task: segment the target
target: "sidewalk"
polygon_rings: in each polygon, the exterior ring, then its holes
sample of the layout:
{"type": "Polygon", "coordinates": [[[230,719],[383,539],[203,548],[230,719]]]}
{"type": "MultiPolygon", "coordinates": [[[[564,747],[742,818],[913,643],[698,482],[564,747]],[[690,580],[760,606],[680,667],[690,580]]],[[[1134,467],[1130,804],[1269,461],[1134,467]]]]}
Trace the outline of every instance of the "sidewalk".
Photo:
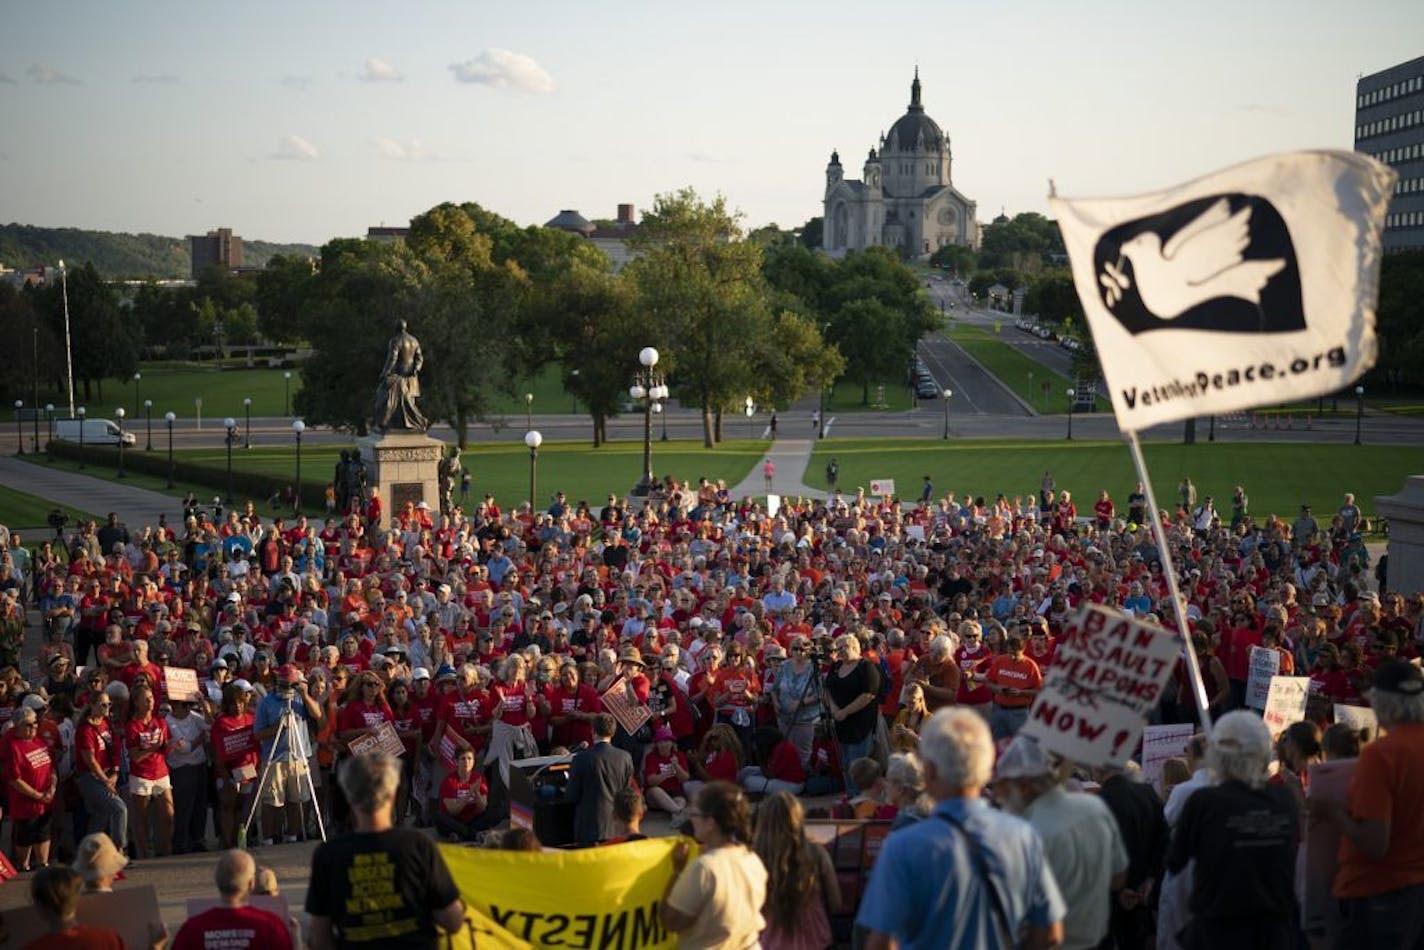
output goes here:
{"type": "MultiPolygon", "coordinates": [[[[12,456],[0,456],[0,482],[7,487],[51,500],[62,507],[90,512],[102,519],[111,511],[117,513],[121,522],[131,529],[156,524],[160,513],[168,513],[170,525],[181,526],[181,512],[179,495],[169,495],[82,474],[42,467],[12,456]]],[[[47,527],[43,525],[10,526],[34,529],[47,527]]]]}
{"type": "Polygon", "coordinates": [[[800,496],[824,498],[825,491],[809,487],[801,481],[815,447],[812,426],[812,414],[817,400],[804,400],[778,416],[778,435],[765,455],[758,459],[749,473],[741,482],[731,488],[732,498],[768,495],[762,466],[769,457],[775,469],[770,492],[786,498],[800,496]]]}

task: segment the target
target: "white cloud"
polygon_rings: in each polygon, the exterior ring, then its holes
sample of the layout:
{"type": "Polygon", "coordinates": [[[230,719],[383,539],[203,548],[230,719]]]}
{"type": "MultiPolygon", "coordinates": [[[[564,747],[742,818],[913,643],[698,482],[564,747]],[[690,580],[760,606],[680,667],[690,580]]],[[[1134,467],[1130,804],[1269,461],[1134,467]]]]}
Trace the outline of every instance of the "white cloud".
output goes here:
{"type": "Polygon", "coordinates": [[[140,74],[133,77],[132,82],[139,84],[147,84],[166,85],[173,86],[181,84],[181,80],[177,76],[170,74],[140,74]]]}
{"type": "Polygon", "coordinates": [[[280,81],[282,86],[301,91],[305,90],[314,84],[314,80],[309,77],[294,75],[286,75],[280,81]]]}
{"type": "Polygon", "coordinates": [[[393,66],[379,57],[372,57],[367,59],[363,70],[359,78],[366,82],[373,82],[402,81],[405,77],[393,66]]]}
{"type": "Polygon", "coordinates": [[[51,67],[36,63],[30,65],[26,72],[35,83],[48,84],[82,85],[81,81],[51,67]]]}
{"type": "Polygon", "coordinates": [[[313,161],[320,157],[320,153],[317,147],[302,137],[295,135],[285,136],[280,142],[277,151],[272,154],[271,158],[280,160],[313,161]]]}
{"type": "Polygon", "coordinates": [[[372,141],[383,158],[398,161],[429,161],[438,160],[444,157],[418,139],[411,140],[408,144],[386,137],[378,137],[372,141]]]}
{"type": "Polygon", "coordinates": [[[533,58],[523,54],[495,48],[482,51],[477,57],[449,67],[458,82],[483,84],[500,89],[515,89],[533,93],[551,93],[555,87],[554,81],[547,71],[533,58]]]}

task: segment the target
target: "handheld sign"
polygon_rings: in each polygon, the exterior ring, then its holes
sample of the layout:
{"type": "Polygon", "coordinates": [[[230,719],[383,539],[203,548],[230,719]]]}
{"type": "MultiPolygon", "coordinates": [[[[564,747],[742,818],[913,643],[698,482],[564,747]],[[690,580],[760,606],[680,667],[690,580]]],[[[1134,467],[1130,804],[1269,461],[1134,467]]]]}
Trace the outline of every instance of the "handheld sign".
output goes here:
{"type": "Polygon", "coordinates": [[[1269,692],[1271,679],[1279,672],[1280,654],[1268,648],[1253,646],[1250,651],[1248,680],[1246,698],[1246,705],[1259,711],[1265,708],[1269,692]]]}
{"type": "Polygon", "coordinates": [[[1264,721],[1273,738],[1291,724],[1302,721],[1305,717],[1310,681],[1308,677],[1273,676],[1270,681],[1268,695],[1263,714],[1264,721]]]}
{"type": "Polygon", "coordinates": [[[651,718],[651,713],[646,706],[629,702],[626,697],[626,678],[620,676],[601,697],[604,709],[611,714],[623,729],[631,735],[637,732],[639,728],[651,718]]]}
{"type": "Polygon", "coordinates": [[[1095,604],[1086,604],[1068,621],[1044,685],[1034,702],[1021,733],[1037,739],[1045,748],[1084,765],[1124,764],[1138,744],[1146,713],[1157,705],[1178,656],[1181,641],[1174,633],[1095,604]]]}
{"type": "Polygon", "coordinates": [[[1159,795],[1164,795],[1161,778],[1163,764],[1170,758],[1185,756],[1188,743],[1195,730],[1194,724],[1148,725],[1143,732],[1142,753],[1141,761],[1143,781],[1155,788],[1159,795]]]}
{"type": "Polygon", "coordinates": [[[889,497],[895,495],[895,483],[894,479],[873,479],[870,483],[870,495],[880,497],[889,497]]]}
{"type": "Polygon", "coordinates": [[[164,673],[167,695],[170,700],[184,702],[198,702],[203,696],[199,686],[196,670],[170,666],[165,668],[164,673]]]}
{"type": "Polygon", "coordinates": [[[1376,713],[1370,708],[1336,703],[1334,707],[1334,719],[1336,723],[1343,723],[1356,732],[1367,732],[1369,740],[1373,741],[1378,735],[1379,728],[1376,713]]]}
{"type": "Polygon", "coordinates": [[[353,756],[375,753],[381,753],[394,756],[404,756],[404,745],[392,724],[383,720],[371,734],[352,740],[348,745],[353,756]]]}

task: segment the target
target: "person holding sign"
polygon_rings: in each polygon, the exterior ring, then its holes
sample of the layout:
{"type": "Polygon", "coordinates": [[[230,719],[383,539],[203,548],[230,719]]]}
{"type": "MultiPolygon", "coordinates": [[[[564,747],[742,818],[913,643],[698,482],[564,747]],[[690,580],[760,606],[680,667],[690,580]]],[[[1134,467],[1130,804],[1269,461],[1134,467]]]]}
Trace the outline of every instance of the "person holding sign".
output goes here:
{"type": "Polygon", "coordinates": [[[1424,933],[1424,812],[1418,805],[1424,798],[1424,677],[1418,666],[1398,659],[1382,661],[1376,672],[1369,698],[1385,736],[1363,747],[1350,786],[1347,806],[1324,799],[1310,799],[1311,820],[1332,823],[1343,835],[1333,893],[1339,901],[1340,930],[1334,945],[1338,947],[1414,947],[1424,933]]]}

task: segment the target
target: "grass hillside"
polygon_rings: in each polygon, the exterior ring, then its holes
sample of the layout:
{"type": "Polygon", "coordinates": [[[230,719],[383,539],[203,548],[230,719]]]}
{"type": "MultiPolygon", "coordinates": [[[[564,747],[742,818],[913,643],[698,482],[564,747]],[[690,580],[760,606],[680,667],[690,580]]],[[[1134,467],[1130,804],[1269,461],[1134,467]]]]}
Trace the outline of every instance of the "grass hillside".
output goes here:
{"type": "MultiPolygon", "coordinates": [[[[24,270],[63,259],[72,266],[90,263],[105,277],[117,279],[126,278],[184,279],[190,276],[189,246],[186,237],[119,233],[69,228],[51,228],[12,223],[0,225],[0,262],[11,269],[24,270]]],[[[276,254],[314,256],[319,252],[315,246],[296,244],[277,244],[243,238],[244,266],[260,267],[276,254]]]]}

